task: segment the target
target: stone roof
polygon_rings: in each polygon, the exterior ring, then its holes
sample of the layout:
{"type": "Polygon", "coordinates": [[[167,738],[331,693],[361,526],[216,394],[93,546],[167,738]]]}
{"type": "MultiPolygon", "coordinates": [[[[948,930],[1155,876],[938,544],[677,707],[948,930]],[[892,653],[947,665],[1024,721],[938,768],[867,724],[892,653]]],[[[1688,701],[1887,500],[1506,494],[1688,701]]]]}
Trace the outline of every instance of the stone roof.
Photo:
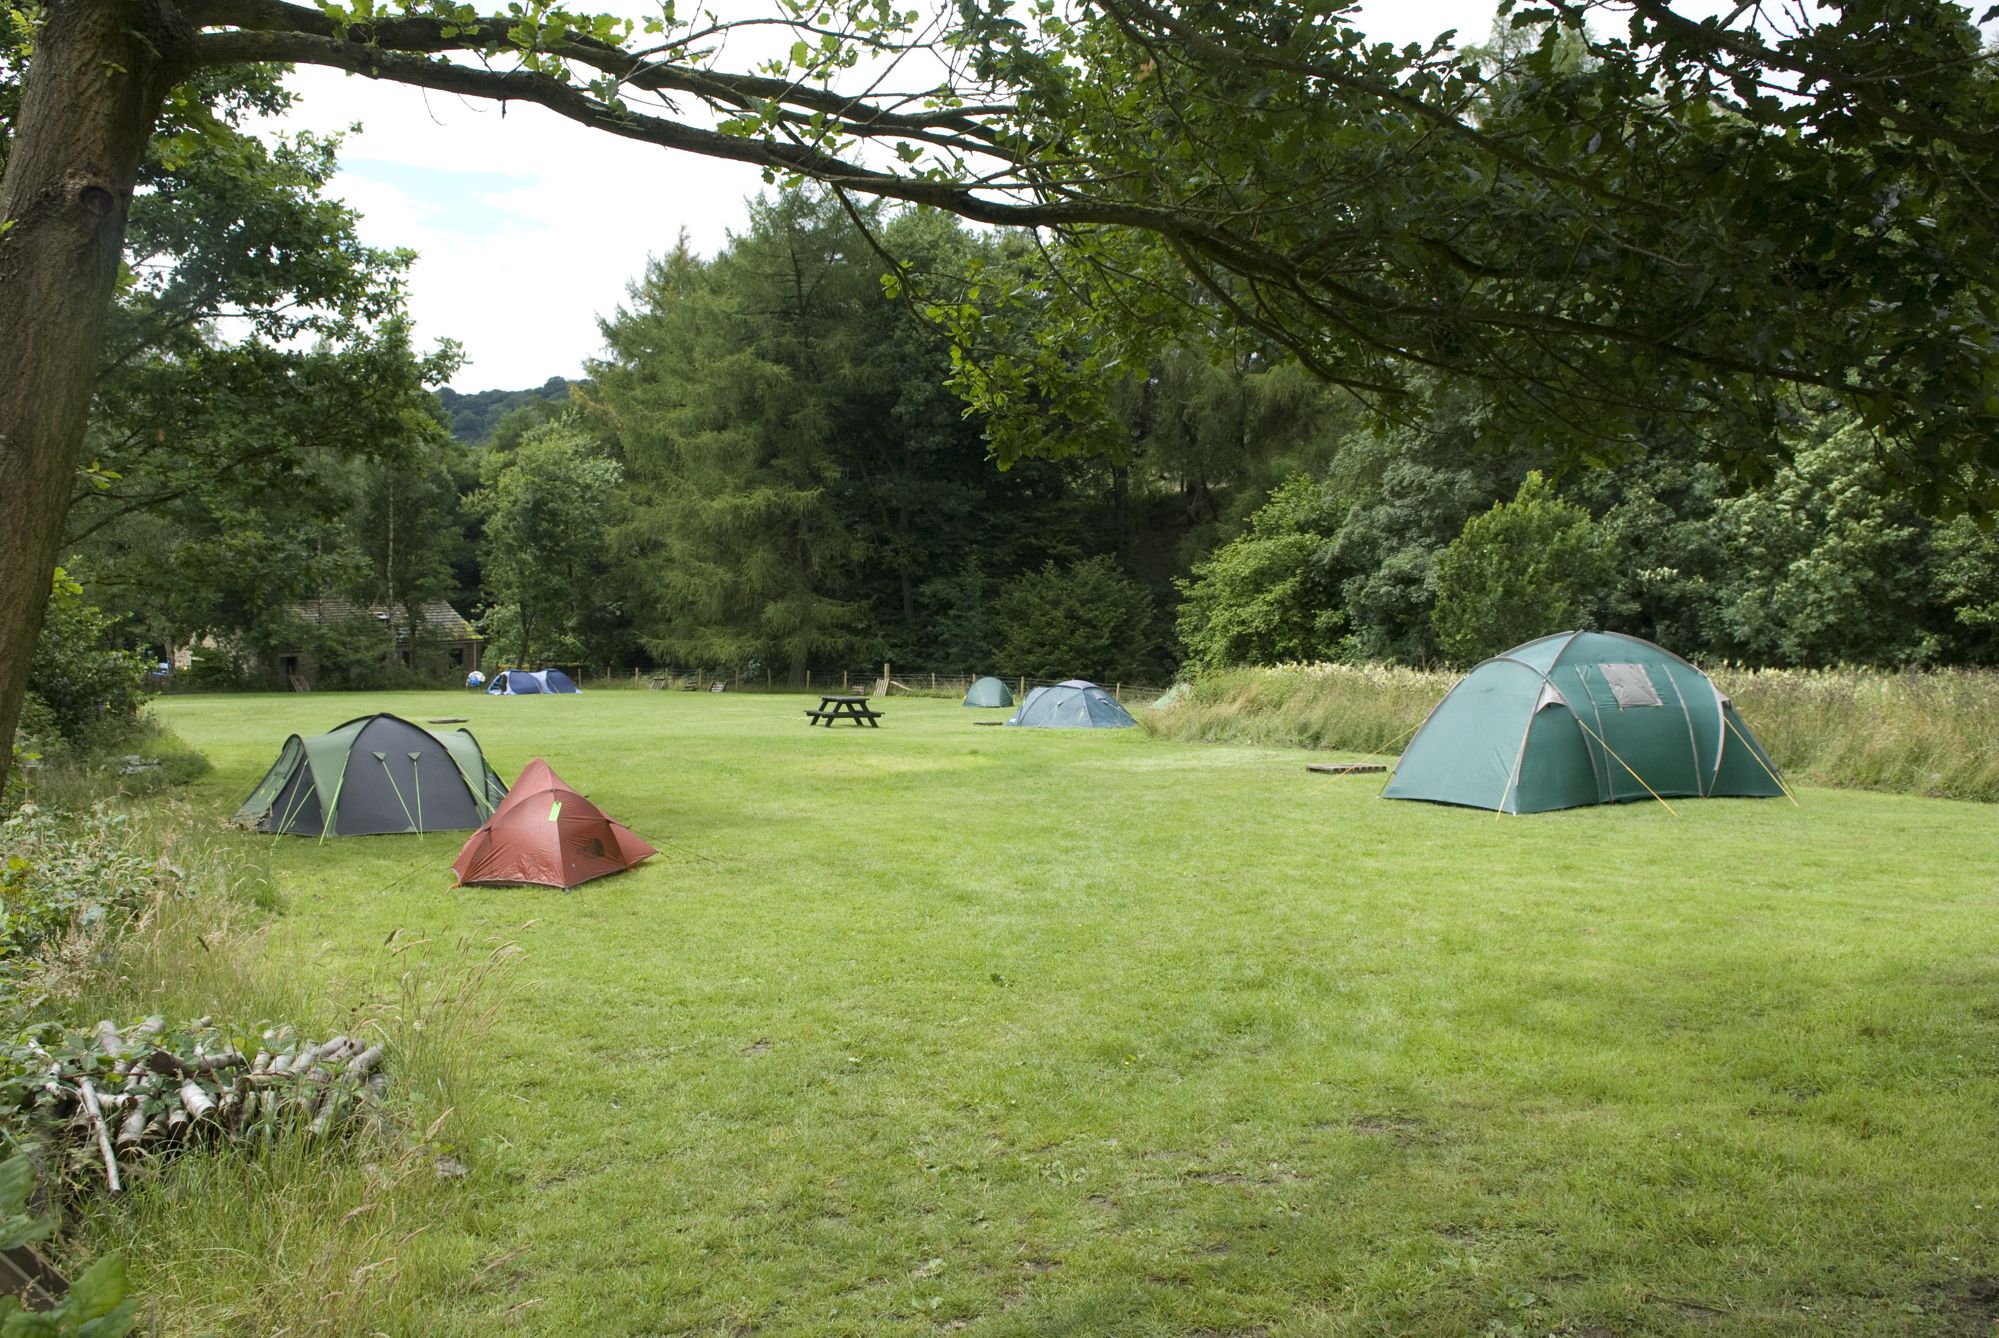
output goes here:
{"type": "MultiPolygon", "coordinates": [[[[391,613],[381,605],[336,598],[317,598],[287,603],[287,610],[302,620],[324,626],[355,619],[391,620],[391,613]]],[[[445,601],[428,601],[421,606],[420,613],[427,632],[437,639],[448,641],[480,640],[479,635],[458,611],[445,601]]],[[[405,617],[405,610],[399,605],[393,611],[393,622],[400,627],[405,617]]]]}

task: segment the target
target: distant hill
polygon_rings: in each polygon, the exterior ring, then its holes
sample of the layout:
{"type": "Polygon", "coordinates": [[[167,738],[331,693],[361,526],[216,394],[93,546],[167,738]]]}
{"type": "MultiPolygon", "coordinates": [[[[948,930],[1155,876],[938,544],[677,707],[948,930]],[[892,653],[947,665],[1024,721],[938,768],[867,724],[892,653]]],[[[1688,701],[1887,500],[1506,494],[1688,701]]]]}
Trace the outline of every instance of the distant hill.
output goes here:
{"type": "Polygon", "coordinates": [[[439,390],[437,394],[455,438],[466,445],[482,445],[489,441],[497,424],[507,413],[538,400],[567,403],[571,382],[561,376],[553,376],[539,388],[524,390],[487,390],[464,395],[449,388],[439,390]]]}

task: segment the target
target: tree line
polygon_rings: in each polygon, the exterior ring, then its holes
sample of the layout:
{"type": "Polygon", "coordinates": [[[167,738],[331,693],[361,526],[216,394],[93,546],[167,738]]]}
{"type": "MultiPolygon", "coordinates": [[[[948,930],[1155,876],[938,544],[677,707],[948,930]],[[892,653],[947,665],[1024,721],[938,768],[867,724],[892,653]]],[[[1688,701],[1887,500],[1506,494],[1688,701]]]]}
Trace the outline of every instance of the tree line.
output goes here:
{"type": "MultiPolygon", "coordinates": [[[[937,211],[863,209],[803,186],[751,202],[748,224],[711,258],[678,243],[654,259],[602,323],[606,350],[565,398],[523,391],[475,443],[453,438],[450,408],[508,402],[504,391],[441,400],[424,387],[450,365],[450,350],[420,357],[393,320],[264,368],[273,351],[200,342],[141,358],[94,428],[96,479],[80,483],[66,565],[133,643],[161,649],[207,642],[195,676],[220,685],[259,682],[259,652],[307,647],[334,686],[409,681],[403,646],[374,619],[331,628],[299,622],[291,606],[312,595],[401,607],[408,627],[437,599],[477,617],[493,662],[730,669],[797,682],[809,668],[894,662],[915,669],[1160,681],[1183,669],[1307,659],[1463,664],[1548,630],[1585,625],[1633,632],[1692,656],[1771,665],[1993,663],[1999,599],[1992,537],[1970,517],[1934,518],[1887,475],[1887,442],[1836,405],[1799,396],[1768,439],[1715,440],[1669,423],[1621,456],[1578,469],[1550,442],[1495,425],[1478,387],[1440,376],[1424,385],[1419,413],[1386,415],[1359,405],[1265,348],[1183,342],[1105,388],[1089,451],[1054,438],[999,469],[988,423],[950,389],[954,355],[920,309],[885,296],[882,251],[940,272],[991,274],[1032,264],[1020,238],[973,231],[937,211]],[[335,402],[352,435],[281,427],[299,381],[310,379],[316,423],[335,402]],[[235,400],[184,393],[227,367],[242,385],[235,400]],[[1725,464],[1733,453],[1783,462],[1752,482],[1725,464]],[[180,416],[170,447],[152,431],[168,402],[180,416]]],[[[390,283],[403,259],[355,251],[349,276],[361,288],[390,283]]],[[[310,196],[331,166],[326,153],[292,187],[310,196]]]]}

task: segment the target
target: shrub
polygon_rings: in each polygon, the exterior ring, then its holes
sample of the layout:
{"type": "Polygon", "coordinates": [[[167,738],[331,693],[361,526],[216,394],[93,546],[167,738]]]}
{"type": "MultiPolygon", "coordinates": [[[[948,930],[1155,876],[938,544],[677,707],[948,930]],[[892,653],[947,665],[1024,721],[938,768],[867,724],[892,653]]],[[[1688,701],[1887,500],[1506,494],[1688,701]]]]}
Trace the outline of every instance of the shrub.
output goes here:
{"type": "Polygon", "coordinates": [[[1152,671],[1159,640],[1154,603],[1150,593],[1126,576],[1109,557],[1094,557],[1060,569],[1051,561],[1038,572],[1019,576],[1005,586],[995,603],[994,614],[999,631],[998,659],[1013,672],[1032,678],[1065,678],[1076,674],[1109,680],[1136,679],[1152,671]]]}
{"type": "Polygon", "coordinates": [[[101,809],[85,818],[73,818],[29,801],[0,821],[0,964],[0,1002],[15,994],[45,965],[43,960],[60,940],[94,940],[125,925],[154,898],[174,886],[173,875],[157,857],[140,853],[125,817],[101,809]]]}
{"type": "Polygon", "coordinates": [[[145,696],[147,661],[137,654],[114,648],[110,642],[111,619],[83,599],[83,588],[58,568],[55,572],[51,597],[31,666],[27,688],[38,704],[23,716],[38,730],[50,731],[52,739],[29,733],[39,741],[76,747],[93,747],[113,741],[132,729],[145,696]]]}
{"type": "Polygon", "coordinates": [[[1471,664],[1521,643],[1557,631],[1592,626],[1596,612],[1613,585],[1616,564],[1612,543],[1582,508],[1560,500],[1537,471],[1530,471],[1514,500],[1468,520],[1461,535],[1437,558],[1432,619],[1439,651],[1454,663],[1471,664]]]}
{"type": "Polygon", "coordinates": [[[1341,623],[1337,598],[1323,558],[1330,524],[1321,487],[1307,478],[1286,483],[1251,519],[1249,533],[1223,546],[1193,568],[1192,579],[1181,584],[1185,599],[1178,612],[1178,634],[1191,664],[1203,669],[1321,659],[1337,645],[1341,623]]]}

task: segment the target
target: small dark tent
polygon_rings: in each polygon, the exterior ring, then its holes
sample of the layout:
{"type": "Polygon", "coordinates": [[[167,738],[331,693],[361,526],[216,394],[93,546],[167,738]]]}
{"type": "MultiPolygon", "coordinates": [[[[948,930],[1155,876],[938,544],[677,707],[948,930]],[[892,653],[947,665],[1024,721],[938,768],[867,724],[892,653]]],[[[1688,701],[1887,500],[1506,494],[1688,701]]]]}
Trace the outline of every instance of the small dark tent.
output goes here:
{"type": "Polygon", "coordinates": [[[262,832],[324,837],[475,829],[506,794],[506,786],[486,762],[474,736],[462,729],[440,737],[392,714],[379,714],[351,720],[322,736],[290,736],[279,757],[235,815],[234,823],[262,832]]]}
{"type": "Polygon", "coordinates": [[[1083,680],[1068,680],[1056,685],[1032,689],[1013,716],[1006,721],[1006,725],[1045,728],[1116,728],[1133,726],[1136,722],[1112,696],[1096,685],[1083,680]]]}
{"type": "Polygon", "coordinates": [[[563,670],[548,668],[540,671],[529,671],[517,669],[505,670],[495,674],[486,691],[489,695],[575,694],[581,691],[563,670]]]}
{"type": "Polygon", "coordinates": [[[993,676],[985,676],[977,679],[970,687],[962,703],[965,707],[1002,708],[1014,705],[1013,695],[1004,682],[993,676]]]}
{"type": "Polygon", "coordinates": [[[1384,795],[1520,813],[1661,797],[1773,797],[1784,793],[1773,764],[1724,695],[1699,669],[1651,642],[1615,633],[1566,632],[1527,643],[1477,665],[1430,714],[1398,761],[1384,795]]]}
{"type": "Polygon", "coordinates": [[[539,757],[530,762],[488,820],[466,842],[453,866],[460,884],[536,884],[567,889],[605,875],[622,872],[658,852],[561,780],[539,757]]]}

